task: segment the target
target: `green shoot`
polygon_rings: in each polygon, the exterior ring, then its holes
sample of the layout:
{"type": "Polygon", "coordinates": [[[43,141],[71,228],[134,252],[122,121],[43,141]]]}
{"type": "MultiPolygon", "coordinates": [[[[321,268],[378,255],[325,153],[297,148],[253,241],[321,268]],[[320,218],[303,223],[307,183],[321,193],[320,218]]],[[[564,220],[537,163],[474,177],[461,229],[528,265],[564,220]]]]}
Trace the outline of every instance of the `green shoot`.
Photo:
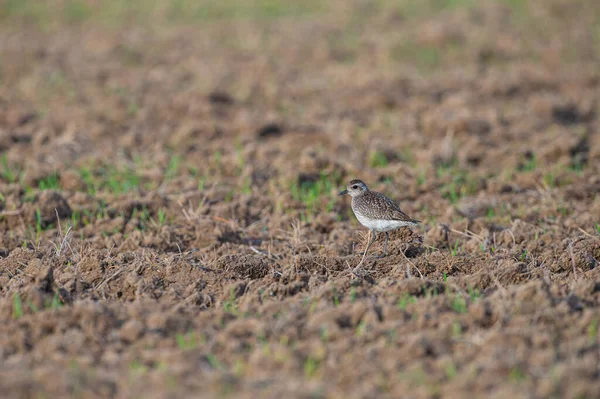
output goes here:
{"type": "Polygon", "coordinates": [[[13,296],[13,309],[12,316],[14,319],[18,319],[22,317],[23,315],[23,306],[21,298],[19,294],[18,293],[13,296]]]}
{"type": "Polygon", "coordinates": [[[598,325],[598,319],[596,316],[591,322],[588,327],[588,332],[589,342],[592,344],[596,342],[597,341],[598,325]]]}
{"type": "Polygon", "coordinates": [[[176,335],[176,340],[178,347],[182,350],[189,350],[194,349],[198,347],[198,343],[196,339],[196,335],[191,331],[186,334],[178,333],[176,335]]]}
{"type": "Polygon", "coordinates": [[[159,208],[157,212],[158,222],[159,226],[161,226],[165,225],[166,219],[166,210],[163,208],[159,208]]]}
{"type": "Polygon", "coordinates": [[[333,303],[335,307],[338,307],[340,304],[340,299],[338,295],[335,287],[333,287],[332,290],[333,303]]]}
{"type": "Polygon", "coordinates": [[[372,153],[370,158],[369,163],[372,168],[383,167],[387,166],[388,165],[388,161],[387,157],[384,153],[379,151],[376,151],[372,153]]]}
{"type": "Polygon", "coordinates": [[[455,243],[452,249],[451,254],[453,256],[457,256],[458,252],[458,251],[460,248],[460,243],[458,239],[456,239],[455,243]]]}
{"type": "Polygon", "coordinates": [[[222,364],[219,362],[214,354],[208,353],[210,354],[206,354],[206,358],[209,363],[213,369],[222,369],[222,364]]]}
{"type": "Polygon", "coordinates": [[[534,171],[537,167],[537,162],[535,154],[529,154],[531,155],[525,157],[524,163],[520,166],[520,170],[524,172],[529,172],[534,171]]]}
{"type": "Polygon", "coordinates": [[[509,380],[515,383],[519,383],[527,379],[527,375],[518,367],[515,367],[510,371],[509,376],[509,380]]]}
{"type": "Polygon", "coordinates": [[[356,291],[356,289],[353,285],[350,290],[350,300],[353,304],[356,300],[357,296],[356,291]]]}
{"type": "Polygon", "coordinates": [[[475,302],[481,295],[480,290],[476,288],[474,289],[470,287],[469,288],[468,290],[471,301],[471,302],[475,302]]]}
{"type": "Polygon", "coordinates": [[[408,304],[412,303],[416,303],[417,301],[416,297],[407,293],[403,293],[403,294],[398,300],[398,301],[397,305],[399,309],[404,310],[405,310],[408,304]]]}
{"type": "Polygon", "coordinates": [[[62,302],[60,299],[59,293],[57,292],[56,291],[50,303],[49,308],[53,310],[56,309],[60,308],[62,306],[62,302]]]}
{"type": "Polygon", "coordinates": [[[315,358],[311,356],[309,356],[306,360],[304,364],[304,373],[306,378],[311,378],[315,376],[317,371],[318,371],[319,365],[320,362],[315,358]]]}
{"type": "Polygon", "coordinates": [[[465,298],[461,295],[457,293],[451,304],[452,309],[458,313],[466,313],[467,311],[467,306],[465,298]]]}
{"type": "Polygon", "coordinates": [[[236,297],[235,290],[233,287],[230,291],[229,299],[228,300],[223,302],[223,307],[224,311],[229,313],[237,317],[240,313],[236,303],[236,297]]]}
{"type": "Polygon", "coordinates": [[[462,326],[458,321],[454,321],[452,325],[452,337],[455,339],[459,339],[462,335],[463,331],[462,326]]]}
{"type": "Polygon", "coordinates": [[[333,209],[333,204],[330,197],[336,186],[340,184],[341,178],[339,173],[335,172],[330,175],[325,172],[321,172],[318,180],[314,181],[306,181],[299,185],[295,183],[291,185],[290,190],[293,198],[301,202],[305,205],[309,215],[305,215],[306,218],[320,211],[325,207],[322,203],[322,197],[327,195],[331,209],[333,209]]]}
{"type": "Polygon", "coordinates": [[[165,181],[169,180],[173,178],[177,175],[179,168],[181,157],[174,155],[176,156],[172,156],[170,160],[164,175],[164,179],[165,181]]]}
{"type": "Polygon", "coordinates": [[[17,169],[13,169],[8,163],[8,161],[6,155],[7,154],[3,154],[1,160],[2,168],[0,171],[0,176],[1,178],[9,183],[15,183],[19,175],[19,173],[17,169]]]}
{"type": "Polygon", "coordinates": [[[38,186],[40,190],[56,190],[60,188],[59,181],[59,177],[57,172],[55,172],[45,177],[45,178],[39,181],[38,186]]]}

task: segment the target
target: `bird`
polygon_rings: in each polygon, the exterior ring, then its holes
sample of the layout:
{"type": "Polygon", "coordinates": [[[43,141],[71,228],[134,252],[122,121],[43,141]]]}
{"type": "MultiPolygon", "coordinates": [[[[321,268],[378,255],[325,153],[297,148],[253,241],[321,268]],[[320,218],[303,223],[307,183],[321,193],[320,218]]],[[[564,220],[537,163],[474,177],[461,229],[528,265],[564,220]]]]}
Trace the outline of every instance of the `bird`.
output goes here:
{"type": "Polygon", "coordinates": [[[348,183],[346,189],[338,193],[339,196],[348,195],[352,196],[351,207],[356,217],[361,224],[369,229],[373,237],[368,244],[363,254],[363,260],[366,255],[370,247],[377,237],[377,232],[386,232],[386,238],[382,255],[376,256],[376,258],[381,258],[386,256],[387,243],[389,238],[389,232],[403,227],[416,226],[421,222],[411,218],[403,212],[395,202],[379,192],[371,191],[363,181],[355,179],[348,183]]]}

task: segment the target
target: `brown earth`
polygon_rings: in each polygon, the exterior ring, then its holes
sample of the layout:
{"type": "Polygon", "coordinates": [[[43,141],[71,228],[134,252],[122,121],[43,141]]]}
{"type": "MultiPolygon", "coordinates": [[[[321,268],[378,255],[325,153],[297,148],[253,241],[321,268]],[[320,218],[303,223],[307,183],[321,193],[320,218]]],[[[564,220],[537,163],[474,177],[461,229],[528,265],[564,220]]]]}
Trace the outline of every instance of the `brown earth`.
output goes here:
{"type": "MultiPolygon", "coordinates": [[[[442,9],[393,8],[387,3],[335,1],[319,10],[296,17],[227,18],[211,21],[139,22],[113,27],[92,19],[66,23],[54,15],[44,26],[19,13],[5,19],[0,30],[0,172],[0,389],[2,397],[235,397],[600,398],[600,105],[600,6],[594,1],[471,2],[442,9]],[[393,232],[386,259],[368,258],[357,268],[367,236],[350,211],[348,199],[335,196],[354,177],[393,197],[411,217],[424,221],[417,229],[393,232]]],[[[382,239],[373,246],[372,255],[382,250],[382,239]]]]}

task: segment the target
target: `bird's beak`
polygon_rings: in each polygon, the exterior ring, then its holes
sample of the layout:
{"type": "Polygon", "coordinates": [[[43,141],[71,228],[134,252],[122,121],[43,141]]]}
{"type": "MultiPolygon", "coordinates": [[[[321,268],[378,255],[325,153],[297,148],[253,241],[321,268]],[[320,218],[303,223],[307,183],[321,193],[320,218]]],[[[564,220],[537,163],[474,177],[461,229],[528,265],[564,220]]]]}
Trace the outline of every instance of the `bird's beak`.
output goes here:
{"type": "Polygon", "coordinates": [[[344,190],[340,192],[337,194],[340,196],[348,194],[348,190],[344,190]]]}

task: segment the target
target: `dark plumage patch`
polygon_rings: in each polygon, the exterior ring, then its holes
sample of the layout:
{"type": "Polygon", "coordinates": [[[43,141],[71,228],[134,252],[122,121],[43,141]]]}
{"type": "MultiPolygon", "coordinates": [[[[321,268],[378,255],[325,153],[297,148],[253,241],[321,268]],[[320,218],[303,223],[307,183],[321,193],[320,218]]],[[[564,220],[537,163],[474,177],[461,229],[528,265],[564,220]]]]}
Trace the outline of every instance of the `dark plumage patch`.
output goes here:
{"type": "Polygon", "coordinates": [[[358,179],[354,179],[349,182],[349,185],[362,184],[366,186],[365,183],[358,179]]]}

